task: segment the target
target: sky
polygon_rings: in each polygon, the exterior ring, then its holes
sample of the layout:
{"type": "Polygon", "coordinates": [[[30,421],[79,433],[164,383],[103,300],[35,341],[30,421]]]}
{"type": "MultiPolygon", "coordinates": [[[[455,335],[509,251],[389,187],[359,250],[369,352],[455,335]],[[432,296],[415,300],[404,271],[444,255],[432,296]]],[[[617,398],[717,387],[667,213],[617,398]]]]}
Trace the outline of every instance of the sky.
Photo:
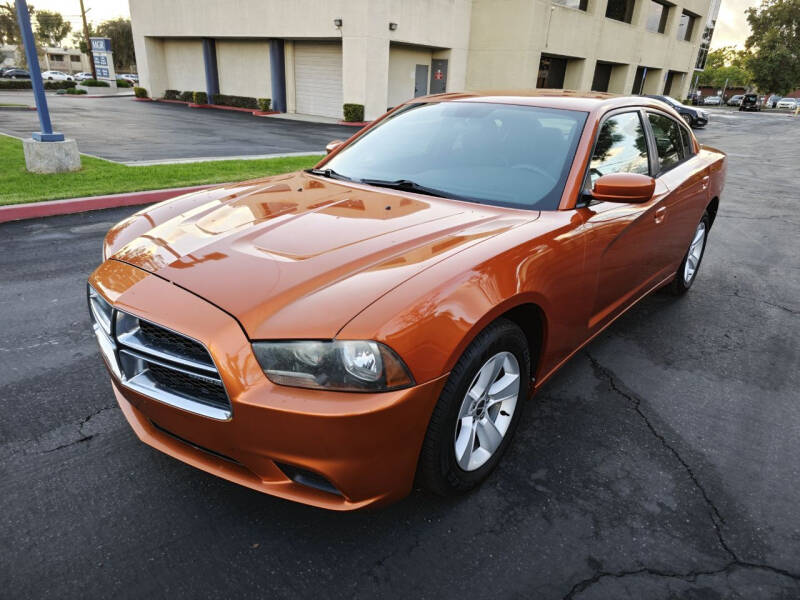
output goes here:
{"type": "MultiPolygon", "coordinates": [[[[759,0],[723,0],[712,42],[712,48],[717,48],[729,45],[736,45],[742,47],[749,32],[744,12],[747,7],[759,5],[759,0]]],[[[130,17],[128,0],[84,0],[88,20],[96,23],[118,17],[130,17]]],[[[28,0],[36,9],[56,10],[72,23],[73,31],[81,30],[80,9],[79,0],[28,0]]]]}

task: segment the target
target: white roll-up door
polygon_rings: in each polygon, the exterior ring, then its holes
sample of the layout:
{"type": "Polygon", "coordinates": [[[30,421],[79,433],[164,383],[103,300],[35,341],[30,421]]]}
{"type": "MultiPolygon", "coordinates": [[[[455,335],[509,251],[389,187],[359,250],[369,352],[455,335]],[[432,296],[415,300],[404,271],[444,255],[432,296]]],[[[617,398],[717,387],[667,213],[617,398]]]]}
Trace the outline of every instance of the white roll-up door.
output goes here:
{"type": "Polygon", "coordinates": [[[342,52],[340,43],[295,42],[294,49],[295,71],[296,113],[342,118],[342,52]]]}

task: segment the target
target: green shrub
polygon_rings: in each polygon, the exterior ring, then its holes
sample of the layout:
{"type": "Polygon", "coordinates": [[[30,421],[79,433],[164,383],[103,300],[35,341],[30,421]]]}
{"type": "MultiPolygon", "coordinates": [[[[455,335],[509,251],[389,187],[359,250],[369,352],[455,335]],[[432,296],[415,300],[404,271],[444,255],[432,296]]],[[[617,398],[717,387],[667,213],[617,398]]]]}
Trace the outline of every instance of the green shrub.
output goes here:
{"type": "Polygon", "coordinates": [[[345,103],[343,106],[344,121],[349,122],[363,122],[364,118],[364,105],[360,104],[345,103]]]}
{"type": "Polygon", "coordinates": [[[169,100],[178,100],[180,96],[180,92],[177,90],[172,90],[168,89],[167,91],[166,89],[163,98],[169,100]]]}
{"type": "Polygon", "coordinates": [[[81,85],[88,87],[110,87],[110,84],[108,82],[99,80],[92,79],[88,79],[81,82],[81,85]]]}
{"type": "Polygon", "coordinates": [[[258,101],[259,110],[264,111],[262,112],[267,112],[271,110],[271,98],[258,98],[257,103],[258,101]]]}
{"type": "MultiPolygon", "coordinates": [[[[0,79],[0,89],[32,89],[32,84],[30,80],[19,79],[11,80],[4,80],[0,79]]],[[[77,84],[73,81],[44,81],[44,88],[47,90],[54,90],[74,88],[77,84]]]]}
{"type": "Polygon", "coordinates": [[[117,79],[116,81],[117,87],[122,88],[130,88],[131,86],[130,82],[127,81],[123,79],[117,79]]]}
{"type": "Polygon", "coordinates": [[[67,90],[66,88],[66,93],[72,95],[83,95],[87,94],[87,90],[75,88],[68,88],[67,90]]]}
{"type": "Polygon", "coordinates": [[[182,91],[184,92],[180,92],[179,97],[180,100],[186,102],[192,102],[193,100],[194,92],[192,91],[182,91]]]}
{"type": "Polygon", "coordinates": [[[193,100],[194,104],[202,105],[206,105],[208,102],[207,92],[195,91],[193,94],[193,100]]]}
{"type": "Polygon", "coordinates": [[[255,98],[220,94],[215,94],[213,98],[215,104],[243,108],[258,110],[259,108],[259,104],[255,98]]]}
{"type": "Polygon", "coordinates": [[[148,93],[146,89],[142,87],[134,86],[133,90],[136,98],[149,98],[148,93]]]}

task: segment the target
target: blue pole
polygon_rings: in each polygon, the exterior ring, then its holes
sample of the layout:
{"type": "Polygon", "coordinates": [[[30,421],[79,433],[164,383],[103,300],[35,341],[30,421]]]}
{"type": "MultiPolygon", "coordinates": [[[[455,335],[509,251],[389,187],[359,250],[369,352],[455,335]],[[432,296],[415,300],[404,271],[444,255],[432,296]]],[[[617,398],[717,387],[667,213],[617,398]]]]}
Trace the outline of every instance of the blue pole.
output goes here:
{"type": "Polygon", "coordinates": [[[53,132],[42,80],[41,73],[26,0],[16,0],[16,11],[31,80],[41,128],[41,132],[32,132],[32,139],[43,142],[64,141],[63,134],[53,132]]]}
{"type": "Polygon", "coordinates": [[[284,39],[271,39],[269,48],[271,83],[272,109],[278,112],[285,113],[287,109],[286,97],[285,74],[285,60],[284,39]]]}
{"type": "Polygon", "coordinates": [[[214,98],[219,92],[219,85],[217,61],[215,40],[210,38],[203,38],[202,43],[206,85],[207,101],[210,105],[214,103],[214,98]]]}

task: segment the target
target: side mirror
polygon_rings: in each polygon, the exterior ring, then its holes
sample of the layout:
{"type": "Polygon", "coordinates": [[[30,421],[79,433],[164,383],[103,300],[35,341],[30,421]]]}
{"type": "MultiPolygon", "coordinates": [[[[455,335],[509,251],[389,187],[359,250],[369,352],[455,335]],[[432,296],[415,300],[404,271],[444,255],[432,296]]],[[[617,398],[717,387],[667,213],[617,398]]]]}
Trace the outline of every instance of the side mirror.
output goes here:
{"type": "Polygon", "coordinates": [[[343,140],[333,140],[326,145],[326,153],[329,154],[333,152],[341,146],[344,142],[343,140]]]}
{"type": "Polygon", "coordinates": [[[643,203],[648,201],[652,198],[655,188],[655,179],[645,175],[633,173],[615,173],[601,176],[594,184],[591,195],[594,199],[602,201],[624,203],[643,203]]]}

